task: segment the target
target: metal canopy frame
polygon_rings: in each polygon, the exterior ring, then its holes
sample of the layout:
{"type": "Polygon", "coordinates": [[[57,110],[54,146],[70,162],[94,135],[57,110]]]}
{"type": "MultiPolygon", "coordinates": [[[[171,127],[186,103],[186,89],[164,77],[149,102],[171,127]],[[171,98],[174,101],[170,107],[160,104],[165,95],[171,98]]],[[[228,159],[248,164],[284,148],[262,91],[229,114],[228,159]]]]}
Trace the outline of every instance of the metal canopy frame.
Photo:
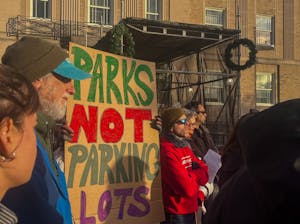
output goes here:
{"type": "MultiPolygon", "coordinates": [[[[220,62],[220,68],[221,72],[207,72],[202,60],[204,60],[202,53],[211,48],[223,45],[239,38],[240,30],[228,29],[207,25],[200,25],[143,19],[137,18],[125,18],[119,22],[124,23],[132,34],[135,44],[135,54],[133,58],[143,60],[152,61],[156,63],[156,69],[157,77],[164,75],[178,76],[183,75],[190,76],[188,75],[198,76],[195,81],[188,83],[184,82],[176,83],[171,80],[168,84],[159,90],[161,98],[165,103],[161,105],[170,106],[172,102],[171,91],[173,90],[177,91],[193,87],[197,87],[192,99],[205,105],[204,86],[207,82],[202,78],[207,75],[221,75],[220,79],[213,80],[208,82],[224,80],[230,78],[234,78],[235,80],[231,88],[225,90],[227,93],[224,104],[213,116],[215,120],[211,127],[217,134],[220,130],[217,124],[227,123],[226,127],[220,127],[224,136],[233,125],[235,118],[235,112],[236,96],[237,84],[239,81],[239,74],[230,72],[222,60],[221,55],[217,55],[216,60],[220,62]],[[173,69],[171,65],[180,59],[194,54],[197,56],[196,63],[196,71],[185,71],[173,69]],[[225,113],[224,121],[220,121],[221,113],[225,113]]],[[[99,42],[93,47],[104,51],[109,51],[111,32],[110,30],[99,42]]]]}
{"type": "MultiPolygon", "coordinates": [[[[132,34],[135,44],[135,54],[134,58],[143,60],[154,61],[157,65],[166,64],[192,54],[197,53],[228,41],[238,38],[240,32],[239,30],[227,29],[206,25],[200,25],[152,20],[136,18],[129,17],[131,18],[126,18],[120,21],[120,23],[124,23],[132,34]]],[[[109,51],[109,38],[111,34],[110,31],[103,38],[98,41],[94,48],[106,51],[109,51]]]]}

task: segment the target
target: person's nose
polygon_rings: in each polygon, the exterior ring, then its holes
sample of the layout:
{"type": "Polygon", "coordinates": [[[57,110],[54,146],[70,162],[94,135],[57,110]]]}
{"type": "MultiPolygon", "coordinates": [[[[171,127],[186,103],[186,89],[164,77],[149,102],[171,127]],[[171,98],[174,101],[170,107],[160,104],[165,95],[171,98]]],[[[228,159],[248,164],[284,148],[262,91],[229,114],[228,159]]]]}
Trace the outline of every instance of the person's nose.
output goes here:
{"type": "Polygon", "coordinates": [[[75,94],[75,90],[73,82],[73,81],[66,84],[67,86],[66,85],[66,90],[70,95],[74,95],[75,94]]]}

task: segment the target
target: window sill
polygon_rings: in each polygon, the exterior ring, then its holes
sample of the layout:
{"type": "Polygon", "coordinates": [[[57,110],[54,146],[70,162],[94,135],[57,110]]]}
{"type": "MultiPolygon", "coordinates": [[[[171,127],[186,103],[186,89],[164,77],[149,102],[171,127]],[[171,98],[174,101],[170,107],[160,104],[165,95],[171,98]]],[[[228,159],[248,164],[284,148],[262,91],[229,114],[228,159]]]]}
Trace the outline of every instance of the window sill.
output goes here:
{"type": "Polygon", "coordinates": [[[204,104],[209,105],[221,106],[225,103],[219,102],[207,102],[204,104]]]}
{"type": "Polygon", "coordinates": [[[273,45],[261,45],[257,44],[256,46],[257,50],[274,50],[275,48],[275,46],[273,45]]]}
{"type": "Polygon", "coordinates": [[[256,106],[265,107],[269,107],[274,105],[275,104],[267,103],[256,103],[256,106]]]}
{"type": "Polygon", "coordinates": [[[43,21],[50,22],[51,20],[51,18],[47,18],[37,17],[31,17],[28,19],[33,20],[43,21]]]}
{"type": "Polygon", "coordinates": [[[113,26],[114,25],[106,24],[102,25],[94,23],[88,23],[89,26],[95,27],[99,27],[103,26],[105,28],[112,28],[113,26]]]}

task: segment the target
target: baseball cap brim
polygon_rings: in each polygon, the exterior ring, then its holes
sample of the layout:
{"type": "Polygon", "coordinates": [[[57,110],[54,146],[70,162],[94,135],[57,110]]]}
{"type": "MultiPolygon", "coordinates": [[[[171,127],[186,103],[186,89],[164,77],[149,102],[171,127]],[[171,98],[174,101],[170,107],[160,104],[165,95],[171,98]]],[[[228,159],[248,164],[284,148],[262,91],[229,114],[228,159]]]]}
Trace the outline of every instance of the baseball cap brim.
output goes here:
{"type": "Polygon", "coordinates": [[[75,80],[83,80],[91,77],[92,76],[88,73],[76,67],[67,59],[65,59],[62,63],[57,66],[53,71],[59,75],[64,77],[67,78],[75,80]]]}

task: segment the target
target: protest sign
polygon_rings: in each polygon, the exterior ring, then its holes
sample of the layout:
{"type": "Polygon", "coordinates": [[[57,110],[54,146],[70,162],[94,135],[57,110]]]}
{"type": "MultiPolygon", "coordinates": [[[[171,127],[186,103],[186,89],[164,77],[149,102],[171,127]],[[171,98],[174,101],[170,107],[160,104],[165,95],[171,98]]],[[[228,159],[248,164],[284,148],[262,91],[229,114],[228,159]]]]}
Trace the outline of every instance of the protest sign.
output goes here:
{"type": "Polygon", "coordinates": [[[72,210],[76,223],[84,224],[109,223],[139,223],[143,224],[158,223],[164,219],[163,214],[159,168],[159,143],[158,132],[150,127],[150,122],[157,112],[156,80],[154,63],[124,57],[70,43],[70,59],[75,65],[83,70],[92,74],[92,78],[84,81],[74,81],[76,92],[73,99],[68,101],[67,120],[70,126],[74,131],[74,137],[65,147],[65,167],[67,183],[72,210]]]}

